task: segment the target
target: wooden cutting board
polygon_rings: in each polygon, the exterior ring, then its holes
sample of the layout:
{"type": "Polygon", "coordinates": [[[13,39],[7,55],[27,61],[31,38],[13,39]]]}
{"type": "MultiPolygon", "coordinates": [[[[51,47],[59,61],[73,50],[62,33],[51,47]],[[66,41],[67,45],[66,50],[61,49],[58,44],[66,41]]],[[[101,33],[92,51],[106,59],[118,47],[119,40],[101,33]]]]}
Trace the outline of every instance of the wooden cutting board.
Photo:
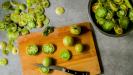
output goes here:
{"type": "Polygon", "coordinates": [[[91,24],[87,22],[83,23],[76,24],[79,25],[82,27],[82,34],[79,36],[72,35],[69,31],[70,25],[63,27],[59,27],[55,29],[55,31],[48,36],[43,36],[43,34],[39,32],[35,32],[28,35],[19,37],[19,39],[17,40],[19,47],[19,53],[22,65],[23,75],[68,75],[70,74],[59,71],[55,70],[48,74],[44,74],[39,71],[38,67],[34,66],[35,63],[42,63],[42,60],[47,56],[54,58],[56,60],[55,65],[62,66],[69,69],[80,71],[85,71],[90,72],[90,75],[94,75],[102,73],[101,72],[99,64],[98,57],[97,55],[93,37],[92,32],[91,24]],[[54,54],[48,54],[48,55],[41,52],[41,48],[40,49],[40,53],[38,55],[34,56],[30,56],[26,55],[26,49],[27,45],[32,44],[36,44],[41,47],[42,44],[46,44],[49,43],[54,43],[52,44],[56,45],[56,50],[54,54]],[[63,37],[67,35],[69,35],[74,37],[75,42],[79,42],[83,43],[85,48],[82,54],[79,54],[75,52],[74,46],[68,47],[64,46],[62,42],[63,37]],[[72,52],[72,56],[71,60],[67,61],[62,60],[59,56],[60,51],[64,48],[68,49],[72,52]]]}

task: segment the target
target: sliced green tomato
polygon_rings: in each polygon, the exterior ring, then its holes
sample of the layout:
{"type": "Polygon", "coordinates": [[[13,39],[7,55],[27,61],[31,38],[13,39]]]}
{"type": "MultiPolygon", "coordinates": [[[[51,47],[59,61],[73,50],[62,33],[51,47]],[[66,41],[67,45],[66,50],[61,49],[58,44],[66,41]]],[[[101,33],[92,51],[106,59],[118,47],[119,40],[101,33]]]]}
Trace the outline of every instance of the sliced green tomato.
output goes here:
{"type": "Polygon", "coordinates": [[[0,44],[0,49],[2,50],[6,49],[7,45],[8,44],[4,41],[1,41],[0,44]]]}
{"type": "Polygon", "coordinates": [[[45,21],[46,17],[44,14],[36,14],[36,16],[37,20],[44,21],[45,21]]]}
{"type": "Polygon", "coordinates": [[[133,10],[132,8],[129,12],[129,18],[133,23],[133,10]]]}
{"type": "Polygon", "coordinates": [[[126,16],[127,12],[123,10],[119,10],[118,12],[117,10],[117,16],[120,17],[126,16]]]}
{"type": "Polygon", "coordinates": [[[43,35],[47,36],[51,33],[54,32],[54,27],[50,26],[46,26],[43,31],[43,35]]]}
{"type": "Polygon", "coordinates": [[[18,38],[19,34],[19,32],[15,31],[17,32],[8,31],[7,36],[8,34],[8,39],[14,41],[18,38]]]}
{"type": "Polygon", "coordinates": [[[114,30],[117,35],[119,35],[123,34],[123,30],[122,27],[121,27],[117,25],[117,26],[114,27],[114,30]]]}
{"type": "Polygon", "coordinates": [[[2,21],[0,21],[0,30],[4,31],[4,29],[5,31],[7,27],[6,22],[2,21]]]}
{"type": "Polygon", "coordinates": [[[13,47],[12,52],[13,55],[17,55],[19,52],[17,48],[15,47],[13,47]]]}
{"type": "Polygon", "coordinates": [[[128,17],[122,17],[119,19],[119,23],[120,25],[123,29],[127,29],[129,25],[129,21],[130,22],[128,17]]]}
{"type": "Polygon", "coordinates": [[[120,8],[123,10],[127,11],[128,8],[124,3],[120,5],[120,8]]]}
{"type": "Polygon", "coordinates": [[[132,5],[129,0],[124,0],[124,1],[126,5],[127,6],[132,9],[133,8],[132,5]]]}
{"type": "Polygon", "coordinates": [[[26,54],[29,55],[36,55],[38,51],[38,49],[37,45],[36,45],[32,44],[34,45],[29,45],[26,50],[26,54]]]}
{"type": "Polygon", "coordinates": [[[77,53],[81,53],[83,50],[83,45],[80,43],[79,43],[75,45],[75,49],[77,53]]]}
{"type": "Polygon", "coordinates": [[[119,5],[123,3],[123,0],[112,0],[115,2],[113,3],[119,4],[119,5]]]}
{"type": "Polygon", "coordinates": [[[11,16],[10,17],[13,22],[18,23],[19,22],[21,17],[20,16],[18,13],[11,13],[11,16]]]}
{"type": "Polygon", "coordinates": [[[47,17],[43,22],[44,25],[49,25],[50,21],[47,17]]]}
{"type": "Polygon", "coordinates": [[[20,4],[19,7],[19,9],[24,10],[26,9],[26,5],[24,4],[20,4]]]}
{"type": "Polygon", "coordinates": [[[8,55],[9,51],[5,49],[6,50],[2,50],[2,54],[4,55],[8,55]]]}
{"type": "Polygon", "coordinates": [[[2,4],[2,8],[6,9],[10,9],[11,7],[10,1],[6,1],[2,4]]]}
{"type": "Polygon", "coordinates": [[[70,54],[69,50],[65,49],[63,49],[60,54],[60,56],[62,59],[67,61],[68,60],[71,58],[71,52],[70,54]]]}
{"type": "Polygon", "coordinates": [[[107,14],[107,9],[103,7],[100,7],[96,9],[95,15],[98,17],[104,18],[107,14]]]}
{"type": "Polygon", "coordinates": [[[50,69],[49,68],[41,67],[40,68],[41,72],[44,73],[49,73],[50,69]]]}
{"type": "Polygon", "coordinates": [[[10,15],[12,14],[8,14],[4,16],[4,21],[8,22],[12,22],[11,21],[10,15]]]}
{"type": "Polygon", "coordinates": [[[17,1],[13,0],[9,2],[11,3],[10,4],[15,7],[17,7],[18,4],[19,6],[19,3],[17,1]]]}
{"type": "Polygon", "coordinates": [[[12,52],[12,50],[14,46],[14,45],[9,43],[6,48],[6,50],[10,52],[11,50],[12,52]]]}
{"type": "Polygon", "coordinates": [[[109,2],[109,4],[111,8],[113,11],[117,11],[118,9],[116,5],[112,2],[109,2]]]}
{"type": "Polygon", "coordinates": [[[27,25],[27,29],[31,30],[32,29],[36,27],[36,25],[34,21],[29,21],[27,25]]]}
{"type": "Polygon", "coordinates": [[[79,35],[81,32],[81,27],[76,25],[74,25],[70,27],[70,32],[75,35],[79,35]]]}
{"type": "Polygon", "coordinates": [[[17,25],[14,23],[10,23],[7,28],[7,31],[10,32],[16,32],[17,30],[17,25]]]}
{"type": "Polygon", "coordinates": [[[74,39],[70,36],[65,36],[63,39],[63,44],[66,46],[72,46],[74,42],[74,39]]]}
{"type": "Polygon", "coordinates": [[[105,32],[106,31],[110,31],[114,28],[115,24],[111,21],[106,21],[104,25],[102,25],[102,26],[105,32]]]}
{"type": "Polygon", "coordinates": [[[31,7],[33,5],[31,3],[27,3],[27,7],[31,7]]]}
{"type": "Polygon", "coordinates": [[[50,57],[46,57],[42,60],[44,61],[42,62],[44,66],[50,66],[52,63],[52,59],[50,57]]]}
{"type": "Polygon", "coordinates": [[[41,5],[37,5],[35,9],[34,10],[35,13],[38,14],[43,14],[45,10],[44,9],[41,5]]]}
{"type": "Polygon", "coordinates": [[[47,0],[46,1],[42,1],[41,3],[43,7],[44,8],[48,8],[50,6],[50,2],[47,0]]]}
{"type": "Polygon", "coordinates": [[[28,34],[30,32],[27,28],[23,28],[21,31],[21,34],[24,35],[28,34]]]}
{"type": "Polygon", "coordinates": [[[42,21],[41,20],[37,20],[37,26],[35,27],[40,28],[42,28],[44,26],[42,21]]]}
{"type": "Polygon", "coordinates": [[[65,10],[63,7],[57,7],[55,11],[57,15],[61,15],[64,14],[65,10]]]}
{"type": "Polygon", "coordinates": [[[21,10],[17,8],[14,10],[14,13],[19,14],[21,13],[21,10]]]}
{"type": "Polygon", "coordinates": [[[50,44],[45,44],[42,46],[42,50],[44,53],[51,54],[55,51],[55,48],[53,44],[49,43],[50,44]]]}
{"type": "Polygon", "coordinates": [[[94,3],[92,6],[92,11],[95,13],[99,6],[100,6],[99,3],[94,3]]]}
{"type": "Polygon", "coordinates": [[[8,60],[5,58],[0,58],[0,65],[3,66],[8,64],[8,60]]]}

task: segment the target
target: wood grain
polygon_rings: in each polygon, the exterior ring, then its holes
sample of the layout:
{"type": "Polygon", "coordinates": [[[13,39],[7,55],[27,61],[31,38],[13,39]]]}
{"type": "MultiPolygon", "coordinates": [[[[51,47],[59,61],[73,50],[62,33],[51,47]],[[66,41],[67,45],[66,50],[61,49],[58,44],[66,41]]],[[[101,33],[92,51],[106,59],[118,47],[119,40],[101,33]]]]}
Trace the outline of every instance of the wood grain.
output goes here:
{"type": "MultiPolygon", "coordinates": [[[[70,24],[69,26],[61,27],[56,28],[55,31],[48,36],[43,36],[43,34],[39,32],[35,32],[28,35],[19,37],[18,41],[19,49],[20,49],[19,53],[21,60],[22,65],[23,75],[46,75],[39,71],[38,67],[34,66],[35,63],[42,63],[42,60],[47,56],[54,58],[56,61],[55,60],[55,65],[62,66],[69,69],[80,71],[85,71],[90,72],[90,75],[93,75],[100,74],[100,68],[97,55],[96,50],[94,43],[94,42],[91,29],[91,24],[87,22],[83,23],[76,24],[79,25],[82,27],[82,34],[79,36],[77,36],[70,34],[69,28],[70,30],[70,24]],[[73,37],[75,41],[75,43],[79,42],[83,43],[85,48],[83,52],[84,53],[79,54],[75,52],[74,47],[74,46],[67,47],[63,45],[62,40],[65,35],[69,35],[73,37]],[[30,56],[26,55],[26,46],[30,44],[37,44],[39,47],[40,53],[38,55],[34,56],[30,56]],[[54,54],[48,54],[48,55],[41,52],[41,45],[46,44],[48,43],[53,43],[56,47],[56,52],[55,50],[54,54]],[[67,61],[62,60],[59,56],[60,52],[63,48],[69,49],[71,51],[72,55],[72,56],[71,60],[67,61]]],[[[55,70],[48,74],[49,75],[68,75],[70,74],[62,72],[55,70]]]]}

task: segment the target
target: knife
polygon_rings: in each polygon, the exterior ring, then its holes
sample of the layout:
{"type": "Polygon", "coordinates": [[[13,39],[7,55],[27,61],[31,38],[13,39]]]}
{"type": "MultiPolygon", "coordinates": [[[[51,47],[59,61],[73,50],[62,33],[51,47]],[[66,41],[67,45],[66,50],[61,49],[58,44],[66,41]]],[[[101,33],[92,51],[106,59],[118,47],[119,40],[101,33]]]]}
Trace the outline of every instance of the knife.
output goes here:
{"type": "Polygon", "coordinates": [[[65,68],[60,66],[56,66],[52,65],[47,67],[42,64],[35,64],[35,66],[39,67],[43,67],[48,68],[54,70],[58,70],[64,72],[70,73],[74,75],[89,75],[89,72],[86,72],[76,71],[68,69],[65,68]]]}

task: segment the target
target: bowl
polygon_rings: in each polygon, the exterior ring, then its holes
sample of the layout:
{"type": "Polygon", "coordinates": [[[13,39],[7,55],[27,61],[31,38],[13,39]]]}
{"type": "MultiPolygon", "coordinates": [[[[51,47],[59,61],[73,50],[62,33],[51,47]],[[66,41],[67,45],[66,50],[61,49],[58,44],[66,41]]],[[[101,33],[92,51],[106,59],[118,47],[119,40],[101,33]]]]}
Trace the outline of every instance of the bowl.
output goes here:
{"type": "MultiPolygon", "coordinates": [[[[93,11],[92,10],[92,5],[96,2],[98,1],[96,0],[89,0],[88,9],[89,15],[92,25],[93,25],[102,33],[108,36],[113,37],[121,37],[129,34],[133,29],[133,23],[130,22],[129,24],[130,24],[128,28],[124,33],[120,35],[116,35],[114,31],[113,30],[109,32],[105,32],[103,29],[96,21],[95,15],[93,11]],[[131,26],[131,24],[132,24],[132,25],[131,26]]],[[[132,0],[131,0],[131,5],[133,2],[132,0]]]]}

